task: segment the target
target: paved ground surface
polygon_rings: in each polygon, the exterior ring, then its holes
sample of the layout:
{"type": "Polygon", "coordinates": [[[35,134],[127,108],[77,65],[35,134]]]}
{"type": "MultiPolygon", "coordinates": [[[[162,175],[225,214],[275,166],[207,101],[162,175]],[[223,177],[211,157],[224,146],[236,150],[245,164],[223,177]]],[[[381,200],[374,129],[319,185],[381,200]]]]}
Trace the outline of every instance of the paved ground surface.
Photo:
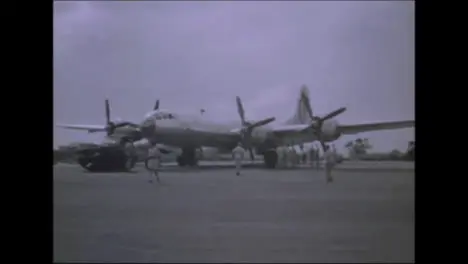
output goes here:
{"type": "Polygon", "coordinates": [[[139,166],[131,173],[88,173],[73,165],[58,165],[54,167],[54,260],[58,262],[64,261],[109,262],[370,262],[405,262],[414,261],[414,169],[406,163],[381,164],[367,162],[359,165],[351,163],[343,164],[335,173],[335,182],[326,185],[323,172],[303,168],[287,170],[266,170],[252,166],[246,169],[241,177],[236,177],[231,166],[207,163],[199,170],[185,170],[169,166],[161,176],[163,185],[148,184],[146,172],[139,166]]]}

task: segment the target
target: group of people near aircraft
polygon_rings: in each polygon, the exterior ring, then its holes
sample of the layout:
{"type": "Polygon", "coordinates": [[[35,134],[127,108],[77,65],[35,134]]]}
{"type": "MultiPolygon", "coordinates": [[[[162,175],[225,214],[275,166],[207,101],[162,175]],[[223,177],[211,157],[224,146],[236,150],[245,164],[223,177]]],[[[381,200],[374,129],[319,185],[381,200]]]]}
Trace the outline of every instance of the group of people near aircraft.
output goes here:
{"type": "MultiPolygon", "coordinates": [[[[320,147],[311,146],[307,151],[303,145],[299,145],[299,150],[293,144],[278,148],[278,152],[279,160],[278,166],[285,168],[295,167],[302,164],[304,165],[308,164],[312,167],[319,169],[320,167],[320,147]]],[[[332,150],[334,147],[332,144],[332,150]]]]}
{"type": "MultiPolygon", "coordinates": [[[[299,165],[305,165],[309,164],[311,168],[320,169],[321,160],[319,147],[312,146],[307,153],[303,145],[299,145],[299,151],[292,145],[287,146],[278,148],[278,155],[280,161],[278,165],[284,168],[293,168],[299,165]]],[[[335,147],[333,144],[325,145],[323,156],[324,170],[325,168],[327,182],[332,182],[333,180],[331,173],[332,170],[337,163],[338,155],[335,147]]]]}
{"type": "MultiPolygon", "coordinates": [[[[295,167],[300,164],[305,164],[309,161],[312,168],[320,169],[320,158],[319,149],[312,146],[309,152],[309,156],[302,145],[299,146],[300,150],[297,152],[293,145],[290,145],[278,148],[278,152],[282,162],[278,165],[287,168],[295,167]]],[[[152,183],[154,178],[160,184],[159,172],[161,167],[161,158],[162,154],[157,146],[156,142],[150,142],[151,146],[148,151],[148,156],[145,162],[145,165],[149,172],[149,182],[152,183]]],[[[334,145],[325,145],[323,157],[325,175],[327,183],[333,182],[332,171],[337,162],[337,153],[334,145]]],[[[241,175],[242,164],[244,160],[246,150],[242,147],[242,143],[240,141],[237,146],[232,151],[232,157],[235,164],[235,171],[237,176],[241,175]]]]}

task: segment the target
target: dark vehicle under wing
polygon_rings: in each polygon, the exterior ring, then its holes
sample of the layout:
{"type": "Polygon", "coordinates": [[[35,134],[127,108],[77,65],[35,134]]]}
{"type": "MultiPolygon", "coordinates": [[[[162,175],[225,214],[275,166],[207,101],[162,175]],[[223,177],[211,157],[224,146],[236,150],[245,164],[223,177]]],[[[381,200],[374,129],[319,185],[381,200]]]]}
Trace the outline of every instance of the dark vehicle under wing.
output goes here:
{"type": "Polygon", "coordinates": [[[137,159],[136,155],[132,155],[127,152],[121,145],[107,145],[103,146],[97,146],[79,150],[77,153],[78,163],[85,169],[89,171],[129,171],[135,166],[137,159]]]}

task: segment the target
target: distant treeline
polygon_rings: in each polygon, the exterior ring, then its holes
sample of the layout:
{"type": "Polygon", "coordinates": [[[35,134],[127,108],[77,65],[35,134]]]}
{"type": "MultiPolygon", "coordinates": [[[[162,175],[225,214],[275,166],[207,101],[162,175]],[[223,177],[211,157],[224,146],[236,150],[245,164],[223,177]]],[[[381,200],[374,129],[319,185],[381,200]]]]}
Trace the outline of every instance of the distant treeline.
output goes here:
{"type": "Polygon", "coordinates": [[[414,159],[406,154],[396,155],[393,153],[368,153],[370,154],[357,155],[354,159],[358,160],[369,161],[410,161],[414,159]]]}

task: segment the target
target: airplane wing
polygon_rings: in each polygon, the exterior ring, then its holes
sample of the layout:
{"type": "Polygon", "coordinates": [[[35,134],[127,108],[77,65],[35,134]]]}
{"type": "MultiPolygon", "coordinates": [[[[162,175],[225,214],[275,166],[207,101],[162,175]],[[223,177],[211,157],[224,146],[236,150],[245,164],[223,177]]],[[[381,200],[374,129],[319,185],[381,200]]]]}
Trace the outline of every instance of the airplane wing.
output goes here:
{"type": "MultiPolygon", "coordinates": [[[[371,131],[384,130],[388,130],[415,127],[415,120],[406,120],[408,121],[382,122],[362,124],[345,125],[341,125],[337,128],[340,133],[349,135],[354,134],[371,131]]],[[[284,126],[276,127],[272,129],[272,133],[277,137],[286,137],[296,135],[304,135],[315,132],[314,128],[310,125],[302,124],[297,125],[288,125],[284,126]]]]}
{"type": "Polygon", "coordinates": [[[406,121],[385,122],[373,123],[362,124],[346,125],[340,125],[338,129],[343,134],[354,134],[364,132],[382,130],[388,130],[405,128],[414,127],[415,125],[415,121],[413,120],[408,120],[406,121]]]}
{"type": "Polygon", "coordinates": [[[105,126],[101,125],[81,125],[63,124],[59,124],[56,126],[68,129],[80,130],[84,130],[90,132],[106,131],[105,130],[105,126]]]}

